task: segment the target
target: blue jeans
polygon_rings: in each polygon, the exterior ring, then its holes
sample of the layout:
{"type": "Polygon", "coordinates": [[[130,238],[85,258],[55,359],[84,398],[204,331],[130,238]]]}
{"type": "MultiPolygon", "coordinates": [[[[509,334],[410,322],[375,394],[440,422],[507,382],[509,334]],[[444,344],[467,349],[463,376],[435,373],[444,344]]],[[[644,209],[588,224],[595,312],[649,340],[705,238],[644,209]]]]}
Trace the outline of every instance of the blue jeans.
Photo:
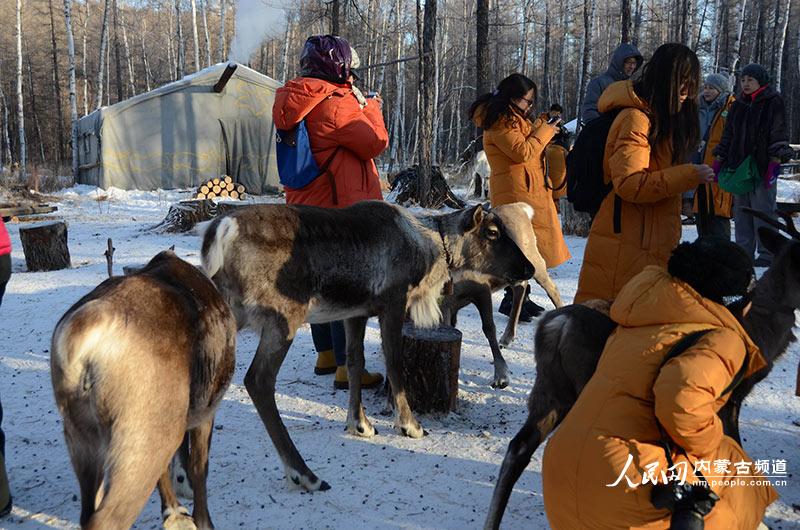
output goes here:
{"type": "Polygon", "coordinates": [[[346,337],[343,322],[342,320],[323,324],[311,324],[312,339],[317,352],[333,350],[337,366],[346,366],[346,337]]]}

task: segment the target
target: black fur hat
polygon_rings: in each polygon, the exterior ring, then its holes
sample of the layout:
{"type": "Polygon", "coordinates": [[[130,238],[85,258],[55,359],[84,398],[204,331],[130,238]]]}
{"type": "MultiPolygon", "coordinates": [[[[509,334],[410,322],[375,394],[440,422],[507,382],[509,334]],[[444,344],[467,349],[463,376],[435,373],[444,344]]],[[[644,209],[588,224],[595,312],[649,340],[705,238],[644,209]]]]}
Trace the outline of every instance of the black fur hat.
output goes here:
{"type": "Polygon", "coordinates": [[[702,237],[693,242],[684,242],[674,249],[668,263],[668,272],[673,276],[686,282],[704,297],[721,304],[726,297],[740,297],[746,294],[754,278],[753,259],[737,244],[719,237],[702,237]]]}

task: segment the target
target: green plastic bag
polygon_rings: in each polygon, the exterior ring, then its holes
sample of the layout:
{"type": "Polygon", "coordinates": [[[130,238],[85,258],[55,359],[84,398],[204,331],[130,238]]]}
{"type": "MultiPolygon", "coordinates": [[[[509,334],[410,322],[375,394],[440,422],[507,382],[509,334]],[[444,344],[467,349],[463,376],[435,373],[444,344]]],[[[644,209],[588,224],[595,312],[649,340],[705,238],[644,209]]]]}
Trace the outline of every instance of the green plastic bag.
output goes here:
{"type": "Polygon", "coordinates": [[[753,191],[760,180],[759,173],[755,159],[750,155],[736,168],[727,168],[720,172],[718,179],[719,186],[724,190],[737,195],[742,195],[753,191]]]}

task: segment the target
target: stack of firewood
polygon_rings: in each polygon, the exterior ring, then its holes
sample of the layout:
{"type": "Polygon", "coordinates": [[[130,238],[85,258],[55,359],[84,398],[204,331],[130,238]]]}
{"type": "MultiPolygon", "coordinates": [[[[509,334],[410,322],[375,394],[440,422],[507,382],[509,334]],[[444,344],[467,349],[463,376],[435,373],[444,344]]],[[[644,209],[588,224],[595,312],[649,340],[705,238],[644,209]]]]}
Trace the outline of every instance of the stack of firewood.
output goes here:
{"type": "Polygon", "coordinates": [[[226,175],[221,178],[213,178],[200,186],[195,197],[197,199],[229,198],[234,199],[244,199],[246,194],[245,187],[241,184],[234,183],[231,177],[226,175]]]}

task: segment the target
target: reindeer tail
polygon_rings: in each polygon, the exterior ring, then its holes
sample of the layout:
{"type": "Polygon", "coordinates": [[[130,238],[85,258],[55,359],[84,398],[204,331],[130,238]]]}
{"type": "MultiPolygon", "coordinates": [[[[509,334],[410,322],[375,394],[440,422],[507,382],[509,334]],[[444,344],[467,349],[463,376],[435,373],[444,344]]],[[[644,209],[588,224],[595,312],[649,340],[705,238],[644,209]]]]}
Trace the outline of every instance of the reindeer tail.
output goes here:
{"type": "Polygon", "coordinates": [[[223,267],[224,259],[231,242],[238,236],[238,224],[235,218],[229,216],[225,216],[211,224],[205,232],[202,247],[202,265],[204,270],[208,277],[212,277],[223,267]]]}

